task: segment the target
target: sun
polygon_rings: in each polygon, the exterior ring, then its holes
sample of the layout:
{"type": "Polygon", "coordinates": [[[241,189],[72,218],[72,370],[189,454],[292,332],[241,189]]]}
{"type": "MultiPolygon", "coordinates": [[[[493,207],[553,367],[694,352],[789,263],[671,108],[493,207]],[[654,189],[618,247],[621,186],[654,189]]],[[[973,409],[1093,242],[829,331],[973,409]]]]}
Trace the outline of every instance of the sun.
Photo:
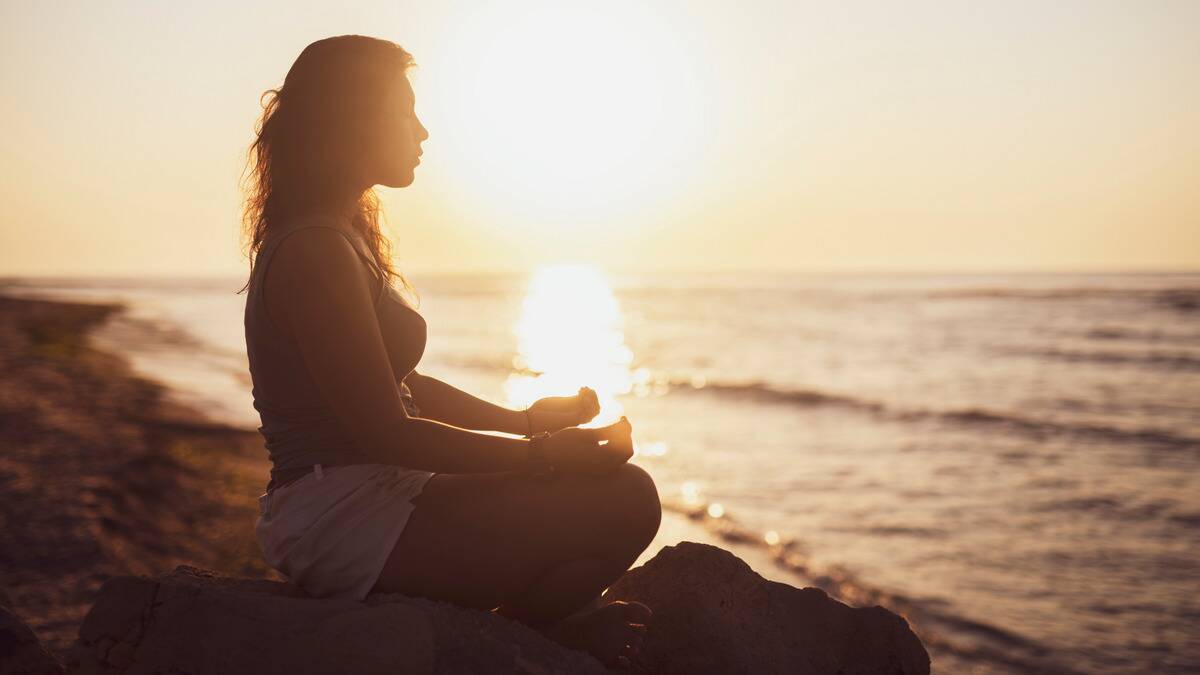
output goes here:
{"type": "Polygon", "coordinates": [[[592,223],[613,226],[627,215],[676,193],[695,168],[688,160],[700,139],[704,113],[695,77],[699,64],[677,27],[654,13],[651,3],[627,4],[615,2],[590,7],[575,3],[481,5],[455,28],[453,43],[440,47],[436,82],[426,81],[433,99],[431,140],[445,156],[442,161],[466,194],[487,202],[491,212],[555,226],[592,223]]]}

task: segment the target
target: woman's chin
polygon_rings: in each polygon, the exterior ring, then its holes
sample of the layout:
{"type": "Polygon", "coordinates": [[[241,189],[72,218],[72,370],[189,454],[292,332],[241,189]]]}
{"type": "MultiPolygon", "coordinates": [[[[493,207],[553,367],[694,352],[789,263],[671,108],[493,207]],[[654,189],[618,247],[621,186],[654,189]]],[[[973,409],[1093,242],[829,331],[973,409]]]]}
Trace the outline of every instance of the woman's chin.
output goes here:
{"type": "Polygon", "coordinates": [[[401,188],[409,186],[415,181],[415,173],[411,169],[401,174],[390,177],[380,183],[386,187],[397,188],[401,188]]]}

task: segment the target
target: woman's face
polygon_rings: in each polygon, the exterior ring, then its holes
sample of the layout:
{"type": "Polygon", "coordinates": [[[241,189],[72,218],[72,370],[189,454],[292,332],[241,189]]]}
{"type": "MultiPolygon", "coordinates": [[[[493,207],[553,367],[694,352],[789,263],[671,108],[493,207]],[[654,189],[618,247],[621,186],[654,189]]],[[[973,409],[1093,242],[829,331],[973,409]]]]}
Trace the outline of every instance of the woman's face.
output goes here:
{"type": "Polygon", "coordinates": [[[405,187],[413,183],[415,166],[420,163],[419,156],[423,153],[420,144],[429,137],[428,131],[419,121],[415,112],[415,94],[406,76],[400,75],[387,93],[380,125],[380,137],[375,149],[378,153],[376,166],[380,168],[374,177],[375,183],[390,187],[405,187]]]}

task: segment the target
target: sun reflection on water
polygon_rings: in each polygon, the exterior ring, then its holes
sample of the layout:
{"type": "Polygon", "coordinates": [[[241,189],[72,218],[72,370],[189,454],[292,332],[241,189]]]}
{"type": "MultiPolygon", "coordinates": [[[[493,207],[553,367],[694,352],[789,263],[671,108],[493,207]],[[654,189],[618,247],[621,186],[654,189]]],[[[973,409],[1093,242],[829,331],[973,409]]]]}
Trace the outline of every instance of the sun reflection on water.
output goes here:
{"type": "Polygon", "coordinates": [[[634,377],[630,370],[633,354],[625,344],[621,310],[609,283],[599,271],[589,265],[563,265],[540,267],[530,281],[523,303],[522,315],[514,329],[518,338],[518,353],[513,360],[514,369],[503,386],[510,405],[523,407],[544,396],[573,395],[583,385],[596,390],[601,409],[596,418],[582,427],[602,426],[617,421],[624,412],[616,396],[630,392],[634,386],[634,377]]]}

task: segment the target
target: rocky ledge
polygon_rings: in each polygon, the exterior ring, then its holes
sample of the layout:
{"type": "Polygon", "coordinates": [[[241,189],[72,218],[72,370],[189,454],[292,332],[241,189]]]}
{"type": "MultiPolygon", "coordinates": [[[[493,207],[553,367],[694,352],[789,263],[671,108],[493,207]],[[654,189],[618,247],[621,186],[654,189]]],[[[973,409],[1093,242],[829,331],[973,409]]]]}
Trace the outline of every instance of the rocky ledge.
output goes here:
{"type": "MultiPolygon", "coordinates": [[[[305,673],[519,673],[536,675],[610,672],[590,655],[563,647],[521,624],[486,611],[466,609],[447,603],[393,594],[373,594],[364,602],[309,598],[290,583],[230,578],[189,566],[155,577],[125,576],[108,579],[82,625],[66,665],[46,661],[52,658],[13,616],[0,629],[0,660],[18,668],[0,667],[0,673],[169,673],[175,675],[305,673]]],[[[718,547],[687,541],[663,548],[654,558],[631,570],[605,593],[606,600],[639,600],[656,610],[639,659],[627,673],[704,673],[921,674],[930,672],[929,654],[903,618],[881,607],[853,608],[830,598],[825,592],[766,580],[733,554],[718,547]]]]}

